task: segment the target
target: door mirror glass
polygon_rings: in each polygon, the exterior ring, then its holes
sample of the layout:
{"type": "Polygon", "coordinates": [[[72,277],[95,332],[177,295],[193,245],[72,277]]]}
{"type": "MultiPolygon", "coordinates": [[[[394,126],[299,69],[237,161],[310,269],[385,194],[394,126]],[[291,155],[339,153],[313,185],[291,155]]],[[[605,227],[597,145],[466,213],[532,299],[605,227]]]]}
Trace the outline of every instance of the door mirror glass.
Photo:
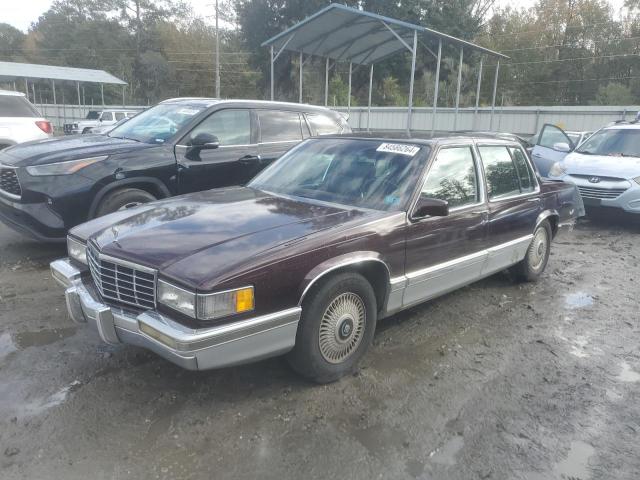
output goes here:
{"type": "Polygon", "coordinates": [[[214,135],[208,133],[202,132],[194,137],[191,143],[191,148],[204,149],[214,149],[218,148],[220,144],[218,138],[214,135]]]}
{"type": "Polygon", "coordinates": [[[440,217],[449,215],[449,205],[447,201],[439,199],[421,196],[418,201],[414,209],[412,216],[413,219],[418,219],[430,216],[435,216],[440,217]]]}
{"type": "Polygon", "coordinates": [[[570,145],[565,142],[558,142],[553,144],[553,150],[560,152],[567,153],[571,151],[571,149],[570,145]]]}

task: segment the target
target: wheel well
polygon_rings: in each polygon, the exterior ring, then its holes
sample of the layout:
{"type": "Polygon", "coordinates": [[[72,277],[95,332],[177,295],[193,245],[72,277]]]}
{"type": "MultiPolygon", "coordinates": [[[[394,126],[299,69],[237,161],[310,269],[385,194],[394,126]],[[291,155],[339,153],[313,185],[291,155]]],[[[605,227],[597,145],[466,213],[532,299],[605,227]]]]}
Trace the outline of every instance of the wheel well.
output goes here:
{"type": "Polygon", "coordinates": [[[547,218],[551,227],[552,233],[552,237],[555,237],[557,233],[559,224],[559,217],[556,215],[552,215],[547,218]]]}
{"type": "Polygon", "coordinates": [[[166,194],[155,184],[141,181],[143,182],[135,182],[126,184],[115,188],[111,190],[104,195],[105,197],[111,194],[116,191],[132,188],[142,190],[152,195],[157,199],[165,198],[166,194]]]}
{"type": "Polygon", "coordinates": [[[300,304],[309,293],[318,288],[325,282],[336,274],[347,273],[357,273],[363,276],[371,285],[374,291],[379,313],[383,309],[387,299],[389,283],[389,272],[385,264],[378,261],[367,261],[356,264],[352,264],[341,267],[321,275],[303,295],[300,304]]]}
{"type": "Polygon", "coordinates": [[[94,218],[95,213],[102,202],[107,196],[124,189],[133,188],[142,190],[152,195],[157,199],[162,199],[171,195],[164,185],[159,182],[149,181],[142,179],[138,180],[132,180],[114,184],[109,184],[97,193],[90,208],[88,218],[90,219],[94,218]]]}

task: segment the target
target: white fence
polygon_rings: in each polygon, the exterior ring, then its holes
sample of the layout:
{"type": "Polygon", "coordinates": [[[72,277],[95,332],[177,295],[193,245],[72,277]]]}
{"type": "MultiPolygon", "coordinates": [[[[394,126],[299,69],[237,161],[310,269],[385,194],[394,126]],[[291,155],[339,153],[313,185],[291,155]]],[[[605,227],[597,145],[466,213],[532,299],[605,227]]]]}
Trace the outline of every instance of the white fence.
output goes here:
{"type": "MultiPolygon", "coordinates": [[[[493,127],[491,129],[491,108],[481,108],[477,111],[473,108],[461,108],[458,113],[457,130],[491,130],[523,134],[534,134],[546,123],[555,124],[567,130],[592,131],[616,120],[633,120],[640,109],[638,106],[620,107],[595,106],[575,107],[510,107],[496,108],[494,112],[493,127]]],[[[438,108],[435,117],[435,127],[434,124],[433,108],[421,107],[414,109],[412,116],[412,131],[429,131],[433,129],[443,131],[454,130],[455,108],[438,108]]],[[[400,107],[371,107],[370,130],[405,130],[407,122],[407,109],[400,107]]],[[[367,107],[356,107],[350,110],[349,123],[353,129],[367,129],[367,107]]],[[[335,110],[346,112],[347,108],[339,107],[335,110]]]]}
{"type": "MultiPolygon", "coordinates": [[[[533,107],[510,107],[496,108],[493,117],[493,130],[524,134],[534,134],[546,123],[551,123],[568,130],[591,131],[611,122],[624,119],[633,120],[640,108],[636,106],[621,107],[595,106],[573,107],[533,107]]],[[[440,130],[441,131],[454,130],[455,108],[438,108],[433,126],[434,117],[432,108],[426,107],[413,108],[412,129],[418,131],[440,130]]],[[[46,118],[53,122],[54,126],[61,130],[63,124],[79,120],[85,117],[88,111],[103,108],[99,106],[85,105],[62,105],[44,104],[37,106],[46,118]]],[[[369,127],[373,130],[395,130],[402,131],[406,129],[407,109],[402,107],[372,107],[369,127]]],[[[473,108],[461,108],[458,113],[457,130],[491,130],[491,108],[481,108],[477,111],[473,108]]],[[[353,129],[367,129],[367,107],[354,107],[350,110],[349,123],[353,129]]],[[[137,106],[126,106],[127,109],[139,110],[149,107],[137,106]]],[[[347,107],[334,107],[338,111],[347,112],[347,107]]],[[[104,108],[124,108],[121,106],[109,106],[104,108]]]]}

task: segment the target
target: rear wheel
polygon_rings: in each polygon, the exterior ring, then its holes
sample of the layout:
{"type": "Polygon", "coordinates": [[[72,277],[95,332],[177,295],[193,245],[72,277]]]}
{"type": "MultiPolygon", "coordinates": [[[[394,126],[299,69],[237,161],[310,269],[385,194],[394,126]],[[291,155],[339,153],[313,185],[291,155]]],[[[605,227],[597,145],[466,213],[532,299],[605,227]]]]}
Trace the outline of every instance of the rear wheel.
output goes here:
{"type": "Polygon", "coordinates": [[[345,273],[332,276],[312,292],[303,304],[302,314],[294,348],[286,358],[294,370],[305,377],[318,383],[330,383],[353,371],[371,343],[376,326],[377,308],[375,294],[369,282],[359,274],[345,273]]]}
{"type": "Polygon", "coordinates": [[[150,193],[140,189],[132,188],[124,188],[107,194],[101,201],[96,211],[95,217],[99,217],[117,211],[135,207],[145,203],[148,203],[157,199],[150,193]]]}
{"type": "Polygon", "coordinates": [[[545,219],[536,229],[532,240],[524,260],[514,266],[512,270],[518,279],[522,281],[532,282],[537,281],[545,269],[549,259],[552,234],[552,230],[549,222],[545,219]]]}

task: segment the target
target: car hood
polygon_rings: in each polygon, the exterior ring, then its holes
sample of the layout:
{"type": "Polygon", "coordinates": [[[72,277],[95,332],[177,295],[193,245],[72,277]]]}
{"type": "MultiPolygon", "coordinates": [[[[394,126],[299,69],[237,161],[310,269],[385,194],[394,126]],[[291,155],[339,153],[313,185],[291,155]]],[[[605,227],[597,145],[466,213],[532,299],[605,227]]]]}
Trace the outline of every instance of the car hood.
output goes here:
{"type": "Polygon", "coordinates": [[[640,158],[634,157],[620,157],[610,156],[588,155],[581,154],[577,152],[573,152],[565,157],[563,164],[568,175],[589,175],[607,177],[612,177],[630,179],[640,176],[640,158]]]}
{"type": "Polygon", "coordinates": [[[304,201],[270,194],[249,188],[234,187],[191,194],[112,214],[84,224],[72,230],[72,235],[96,244],[101,253],[156,269],[163,275],[191,288],[202,289],[213,281],[220,281],[234,272],[250,270],[259,260],[259,256],[280,247],[284,247],[321,231],[344,227],[360,220],[366,220],[387,215],[387,213],[304,201]]]}
{"type": "Polygon", "coordinates": [[[0,163],[17,167],[47,164],[97,156],[107,155],[154,147],[158,145],[147,144],[126,139],[109,137],[104,135],[79,135],[60,138],[52,138],[20,144],[0,151],[0,163]]]}

